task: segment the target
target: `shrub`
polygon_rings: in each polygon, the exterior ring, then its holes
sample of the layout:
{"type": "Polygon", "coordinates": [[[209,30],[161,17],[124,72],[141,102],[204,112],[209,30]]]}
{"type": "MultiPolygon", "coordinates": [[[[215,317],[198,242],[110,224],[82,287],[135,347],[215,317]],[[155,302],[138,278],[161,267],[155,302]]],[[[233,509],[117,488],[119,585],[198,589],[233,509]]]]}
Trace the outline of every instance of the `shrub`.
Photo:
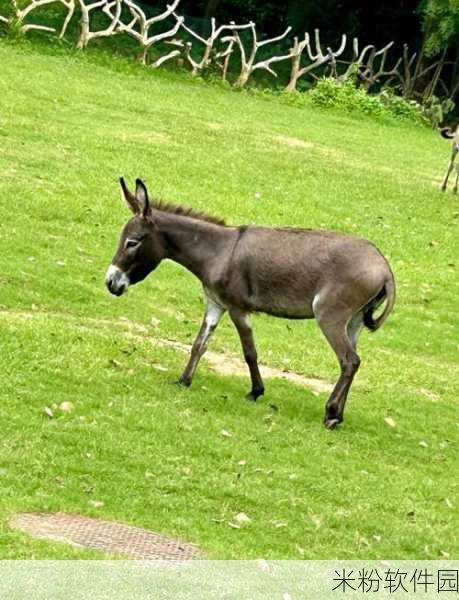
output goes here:
{"type": "Polygon", "coordinates": [[[342,82],[329,78],[325,78],[318,81],[316,85],[308,94],[311,101],[315,106],[332,108],[338,108],[347,112],[357,111],[373,115],[380,115],[384,113],[384,108],[377,96],[371,96],[362,89],[356,87],[352,80],[347,80],[342,82]]]}
{"type": "Polygon", "coordinates": [[[313,105],[328,108],[337,108],[346,112],[356,112],[376,116],[387,117],[427,124],[427,120],[420,105],[416,102],[409,102],[387,90],[377,95],[368,94],[363,88],[356,87],[355,83],[351,80],[341,81],[329,78],[325,78],[318,81],[316,86],[306,94],[313,105]]]}
{"type": "Polygon", "coordinates": [[[434,127],[438,127],[444,120],[446,115],[447,115],[453,111],[455,107],[455,103],[450,99],[440,99],[434,95],[423,105],[423,111],[426,117],[434,127]]]}
{"type": "Polygon", "coordinates": [[[379,97],[386,108],[394,117],[415,122],[421,122],[428,124],[430,120],[428,119],[422,106],[414,100],[409,101],[400,96],[395,95],[390,89],[385,89],[380,93],[379,97]]]}

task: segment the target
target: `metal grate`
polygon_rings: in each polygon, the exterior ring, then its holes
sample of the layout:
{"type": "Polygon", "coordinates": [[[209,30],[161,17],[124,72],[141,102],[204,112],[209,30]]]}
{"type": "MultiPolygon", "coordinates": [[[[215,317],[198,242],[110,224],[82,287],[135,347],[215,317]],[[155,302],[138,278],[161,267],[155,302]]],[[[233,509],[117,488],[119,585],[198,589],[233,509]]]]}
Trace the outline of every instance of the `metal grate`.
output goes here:
{"type": "Polygon", "coordinates": [[[111,554],[118,554],[138,559],[157,560],[186,560],[202,558],[202,553],[196,546],[157,534],[145,529],[123,524],[77,515],[62,513],[49,514],[39,513],[21,513],[14,516],[10,522],[11,526],[38,538],[42,538],[69,543],[75,546],[95,549],[111,554]]]}

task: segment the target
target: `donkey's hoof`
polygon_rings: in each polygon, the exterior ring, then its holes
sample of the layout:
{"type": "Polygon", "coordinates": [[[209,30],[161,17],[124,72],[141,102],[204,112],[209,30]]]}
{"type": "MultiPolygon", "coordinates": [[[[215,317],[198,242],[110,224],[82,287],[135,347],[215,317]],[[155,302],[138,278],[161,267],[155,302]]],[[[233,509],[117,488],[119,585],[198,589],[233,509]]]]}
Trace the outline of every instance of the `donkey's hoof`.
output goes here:
{"type": "Polygon", "coordinates": [[[262,388],[254,388],[246,395],[246,399],[252,401],[256,401],[258,397],[262,396],[264,393],[264,389],[262,388]]]}
{"type": "Polygon", "coordinates": [[[326,428],[330,430],[336,429],[337,425],[342,421],[336,418],[331,418],[329,419],[325,419],[324,423],[326,428]]]}
{"type": "Polygon", "coordinates": [[[191,383],[191,381],[182,377],[179,378],[179,379],[173,382],[176,386],[177,385],[185,387],[190,387],[191,383]]]}

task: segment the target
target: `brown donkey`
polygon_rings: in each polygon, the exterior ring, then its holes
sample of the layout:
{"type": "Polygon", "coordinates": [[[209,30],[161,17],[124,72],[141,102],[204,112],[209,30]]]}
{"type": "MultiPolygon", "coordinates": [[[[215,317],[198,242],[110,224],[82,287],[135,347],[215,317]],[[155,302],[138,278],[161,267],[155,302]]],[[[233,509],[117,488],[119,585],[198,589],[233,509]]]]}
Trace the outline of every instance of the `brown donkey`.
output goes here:
{"type": "Polygon", "coordinates": [[[291,319],[315,319],[339,359],[341,374],[327,402],[324,423],[330,430],[342,421],[346,399],[360,360],[356,350],[358,335],[363,325],[372,330],[379,329],[393,308],[395,297],[395,281],[387,261],[371,242],[342,234],[318,230],[248,226],[236,227],[226,226],[222,221],[179,207],[149,201],[147,190],[141,180],[137,180],[135,196],[128,190],[124,180],[120,179],[123,195],[134,216],[124,227],[118,248],[106,276],[106,284],[110,292],[119,296],[130,286],[142,280],[165,259],[176,261],[193,273],[202,283],[208,301],[202,325],[192,347],[190,359],[178,383],[189,386],[199,361],[206,349],[208,340],[227,310],[239,334],[245,359],[250,372],[252,388],[247,398],[254,400],[264,393],[250,321],[250,313],[259,312],[291,319]],[[386,305],[382,314],[374,319],[373,312],[386,298],[386,305]]]}
{"type": "MultiPolygon", "coordinates": [[[[445,127],[440,130],[441,136],[447,139],[452,139],[452,152],[443,183],[442,182],[441,190],[444,191],[446,190],[449,177],[453,169],[457,154],[459,153],[459,124],[454,131],[451,127],[445,127]]],[[[456,165],[457,172],[454,186],[453,190],[456,194],[458,192],[459,178],[459,165],[456,165]]]]}

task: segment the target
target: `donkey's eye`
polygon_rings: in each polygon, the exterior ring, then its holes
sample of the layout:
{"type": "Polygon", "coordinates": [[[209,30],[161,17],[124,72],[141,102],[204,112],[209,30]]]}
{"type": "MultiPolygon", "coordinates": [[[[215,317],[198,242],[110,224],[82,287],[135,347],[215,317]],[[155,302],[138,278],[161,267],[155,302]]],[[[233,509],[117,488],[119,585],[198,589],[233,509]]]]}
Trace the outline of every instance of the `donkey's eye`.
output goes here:
{"type": "Polygon", "coordinates": [[[125,246],[127,248],[133,248],[139,245],[140,241],[138,240],[130,239],[126,241],[125,246]]]}

